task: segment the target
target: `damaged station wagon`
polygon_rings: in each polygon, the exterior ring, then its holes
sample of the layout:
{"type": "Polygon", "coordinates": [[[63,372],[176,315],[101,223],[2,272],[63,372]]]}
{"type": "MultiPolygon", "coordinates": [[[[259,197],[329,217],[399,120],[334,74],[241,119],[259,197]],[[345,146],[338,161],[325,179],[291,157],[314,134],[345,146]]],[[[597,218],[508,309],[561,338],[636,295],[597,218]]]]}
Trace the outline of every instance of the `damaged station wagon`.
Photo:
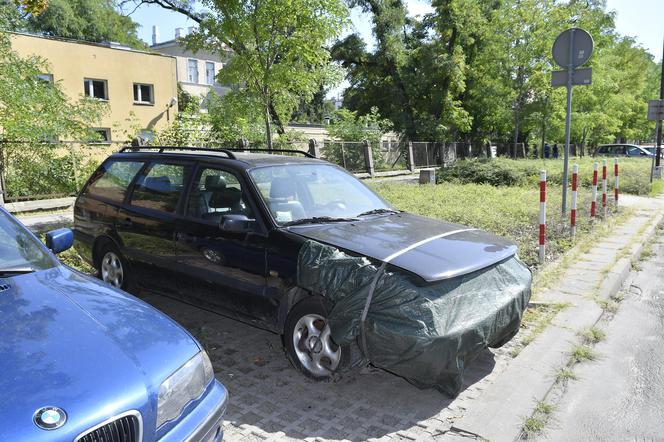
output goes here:
{"type": "Polygon", "coordinates": [[[126,148],[106,160],[87,182],[75,203],[75,234],[77,251],[95,267],[104,281],[124,289],[142,287],[281,334],[288,355],[294,366],[311,379],[326,379],[347,366],[355,353],[353,364],[368,363],[401,376],[420,387],[434,387],[452,396],[461,390],[465,360],[488,347],[502,346],[516,334],[530,297],[531,273],[517,257],[514,243],[483,231],[398,211],[351,174],[337,166],[297,151],[280,154],[197,148],[155,147],[151,148],[126,148]]]}

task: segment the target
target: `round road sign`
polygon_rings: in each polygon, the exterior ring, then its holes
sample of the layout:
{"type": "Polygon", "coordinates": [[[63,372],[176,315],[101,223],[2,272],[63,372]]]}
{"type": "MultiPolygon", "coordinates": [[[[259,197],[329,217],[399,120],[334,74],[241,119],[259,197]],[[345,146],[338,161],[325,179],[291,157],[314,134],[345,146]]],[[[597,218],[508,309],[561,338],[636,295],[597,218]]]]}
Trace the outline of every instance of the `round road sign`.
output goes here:
{"type": "Polygon", "coordinates": [[[579,28],[572,28],[564,31],[557,37],[553,45],[552,54],[555,61],[561,67],[566,68],[570,65],[575,68],[586,63],[591,56],[593,51],[593,41],[591,35],[583,29],[579,28]],[[570,45],[570,39],[572,44],[570,45]]]}

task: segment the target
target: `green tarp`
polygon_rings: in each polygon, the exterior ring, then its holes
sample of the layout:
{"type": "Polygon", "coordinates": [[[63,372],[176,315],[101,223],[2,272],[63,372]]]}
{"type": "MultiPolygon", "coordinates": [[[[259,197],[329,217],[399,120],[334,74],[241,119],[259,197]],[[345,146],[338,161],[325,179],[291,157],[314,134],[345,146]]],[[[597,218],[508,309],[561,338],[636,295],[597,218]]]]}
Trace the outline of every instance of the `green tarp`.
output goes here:
{"type": "Polygon", "coordinates": [[[513,257],[489,267],[469,274],[426,285],[416,285],[410,276],[387,268],[383,269],[374,265],[366,258],[350,256],[333,247],[308,240],[301,249],[298,260],[298,281],[300,286],[331,300],[334,305],[328,319],[334,341],[340,345],[349,345],[358,339],[365,358],[375,366],[399,375],[421,388],[433,387],[454,397],[462,389],[465,360],[490,346],[499,345],[518,331],[523,313],[530,298],[531,272],[518,258],[513,257]],[[370,292],[371,300],[363,326],[362,314],[370,292]],[[376,286],[372,293],[372,282],[376,286]]]}

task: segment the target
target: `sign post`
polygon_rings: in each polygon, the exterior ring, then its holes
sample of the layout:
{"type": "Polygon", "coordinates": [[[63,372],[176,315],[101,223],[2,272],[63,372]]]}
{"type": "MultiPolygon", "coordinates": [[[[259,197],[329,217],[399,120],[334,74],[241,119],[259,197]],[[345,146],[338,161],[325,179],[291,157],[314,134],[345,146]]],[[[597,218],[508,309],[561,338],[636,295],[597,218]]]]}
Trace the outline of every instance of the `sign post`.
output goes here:
{"type": "Polygon", "coordinates": [[[552,53],[554,60],[565,71],[553,71],[552,76],[552,87],[567,86],[567,100],[564,157],[563,179],[562,210],[563,219],[566,219],[569,163],[571,120],[572,89],[573,85],[590,85],[592,81],[592,68],[576,69],[588,61],[592,54],[594,45],[592,38],[588,32],[580,28],[570,28],[559,35],[554,42],[552,53]]]}

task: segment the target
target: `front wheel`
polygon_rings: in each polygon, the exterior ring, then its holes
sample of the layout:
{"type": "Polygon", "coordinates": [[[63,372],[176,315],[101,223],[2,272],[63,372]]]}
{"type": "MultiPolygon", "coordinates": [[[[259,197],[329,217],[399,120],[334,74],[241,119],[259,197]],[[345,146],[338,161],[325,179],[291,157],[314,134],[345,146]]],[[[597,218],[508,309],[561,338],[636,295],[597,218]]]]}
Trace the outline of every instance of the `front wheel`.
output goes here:
{"type": "Polygon", "coordinates": [[[117,248],[111,245],[106,245],[102,250],[99,266],[99,278],[115,287],[123,290],[127,290],[129,286],[128,270],[125,259],[117,249],[117,248]]]}
{"type": "Polygon", "coordinates": [[[285,345],[289,358],[294,366],[306,376],[315,380],[324,380],[329,378],[347,363],[349,356],[349,349],[338,345],[332,340],[330,328],[327,319],[329,309],[325,301],[321,298],[313,297],[302,300],[292,309],[287,318],[284,337],[285,345]]]}

